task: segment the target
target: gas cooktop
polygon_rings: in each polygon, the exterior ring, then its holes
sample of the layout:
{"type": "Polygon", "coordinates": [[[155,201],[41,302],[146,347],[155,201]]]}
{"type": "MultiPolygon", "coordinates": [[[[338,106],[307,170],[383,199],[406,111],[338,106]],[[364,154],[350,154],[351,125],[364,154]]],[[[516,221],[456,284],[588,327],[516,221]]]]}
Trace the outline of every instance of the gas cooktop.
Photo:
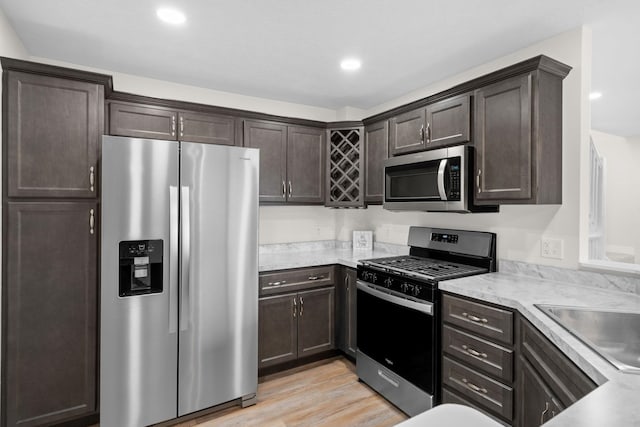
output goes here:
{"type": "Polygon", "coordinates": [[[437,281],[456,278],[488,272],[488,269],[479,267],[434,259],[414,256],[399,256],[371,259],[361,261],[362,265],[380,269],[392,273],[396,273],[405,276],[433,281],[437,281]]]}

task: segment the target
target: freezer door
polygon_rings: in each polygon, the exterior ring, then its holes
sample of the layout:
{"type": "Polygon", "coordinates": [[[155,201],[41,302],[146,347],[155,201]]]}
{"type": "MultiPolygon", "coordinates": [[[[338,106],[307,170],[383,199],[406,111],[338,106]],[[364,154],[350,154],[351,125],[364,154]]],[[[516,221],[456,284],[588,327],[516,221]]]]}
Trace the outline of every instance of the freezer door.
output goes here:
{"type": "Polygon", "coordinates": [[[105,136],[102,145],[102,220],[100,394],[100,427],[138,427],[156,423],[177,417],[177,403],[178,283],[178,148],[177,142],[147,140],[105,136]],[[137,286],[125,286],[132,283],[137,286]]]}
{"type": "Polygon", "coordinates": [[[188,143],[181,143],[181,272],[178,412],[180,416],[254,393],[257,389],[258,234],[258,150],[245,148],[188,143]]]}

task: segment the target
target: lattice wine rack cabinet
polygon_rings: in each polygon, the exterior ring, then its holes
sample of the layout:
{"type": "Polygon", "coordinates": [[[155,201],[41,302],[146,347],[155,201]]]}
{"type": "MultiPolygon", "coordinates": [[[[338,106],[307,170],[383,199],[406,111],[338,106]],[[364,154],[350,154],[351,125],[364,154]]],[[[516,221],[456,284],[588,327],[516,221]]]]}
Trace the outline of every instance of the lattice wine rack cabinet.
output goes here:
{"type": "Polygon", "coordinates": [[[361,126],[352,128],[334,129],[329,129],[328,148],[327,176],[329,181],[327,187],[326,206],[337,207],[364,207],[364,177],[363,140],[364,130],[361,126]]]}

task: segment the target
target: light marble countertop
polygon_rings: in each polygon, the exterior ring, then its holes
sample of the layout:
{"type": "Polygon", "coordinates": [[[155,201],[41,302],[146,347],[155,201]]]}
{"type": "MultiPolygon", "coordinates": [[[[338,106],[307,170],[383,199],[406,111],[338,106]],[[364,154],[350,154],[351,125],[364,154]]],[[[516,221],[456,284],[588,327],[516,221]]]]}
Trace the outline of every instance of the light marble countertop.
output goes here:
{"type": "Polygon", "coordinates": [[[595,352],[559,325],[533,304],[550,304],[640,312],[640,295],[555,281],[504,273],[491,273],[482,275],[440,282],[439,287],[444,291],[485,301],[516,309],[533,324],[596,383],[600,386],[545,424],[550,427],[573,426],[589,427],[594,426],[640,426],[640,375],[620,372],[595,352]]]}

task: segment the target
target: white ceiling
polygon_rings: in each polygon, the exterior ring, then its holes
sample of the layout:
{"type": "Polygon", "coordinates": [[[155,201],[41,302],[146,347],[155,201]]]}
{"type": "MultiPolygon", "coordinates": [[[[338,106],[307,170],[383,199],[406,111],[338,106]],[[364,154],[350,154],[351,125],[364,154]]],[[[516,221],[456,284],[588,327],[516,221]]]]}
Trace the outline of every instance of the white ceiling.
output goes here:
{"type": "Polygon", "coordinates": [[[590,24],[593,29],[593,87],[605,94],[593,106],[593,128],[622,135],[640,134],[639,109],[633,99],[640,91],[640,80],[632,75],[639,66],[640,0],[490,0],[480,1],[458,0],[60,0],[0,0],[0,5],[31,55],[94,67],[236,93],[336,109],[346,106],[366,109],[582,24],[590,24]],[[180,27],[172,27],[156,20],[156,7],[169,5],[183,10],[188,21],[180,27]],[[346,55],[362,58],[362,70],[349,74],[341,71],[338,64],[346,55]]]}

